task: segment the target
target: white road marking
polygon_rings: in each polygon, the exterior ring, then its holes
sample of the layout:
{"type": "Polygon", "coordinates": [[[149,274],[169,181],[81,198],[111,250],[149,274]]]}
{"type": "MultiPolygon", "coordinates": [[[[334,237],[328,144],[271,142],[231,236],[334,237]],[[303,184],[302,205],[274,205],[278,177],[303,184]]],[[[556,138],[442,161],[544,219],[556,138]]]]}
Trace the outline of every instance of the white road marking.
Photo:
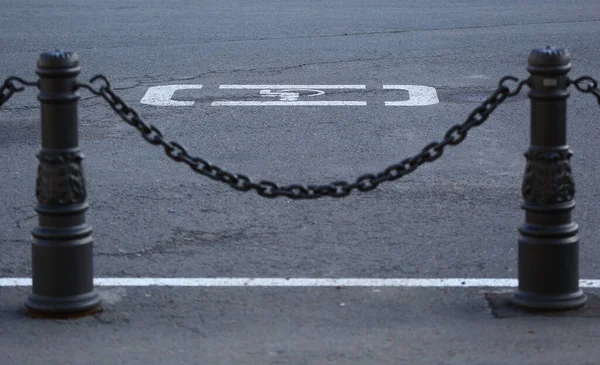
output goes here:
{"type": "Polygon", "coordinates": [[[322,89],[366,89],[366,85],[242,85],[233,84],[229,85],[220,85],[219,88],[222,89],[322,89]]]}
{"type": "Polygon", "coordinates": [[[324,90],[339,89],[365,89],[367,85],[219,85],[220,89],[256,90],[260,90],[260,97],[279,97],[280,101],[216,101],[211,103],[212,106],[367,106],[367,101],[303,101],[298,99],[302,97],[313,97],[325,94],[324,90]]]}
{"type": "MultiPolygon", "coordinates": [[[[131,287],[154,286],[177,287],[334,287],[338,286],[351,287],[398,287],[443,288],[478,287],[508,287],[513,288],[518,285],[517,279],[497,278],[149,278],[127,278],[95,278],[94,282],[95,286],[114,287],[131,287]]],[[[0,278],[0,287],[22,287],[31,286],[31,278],[0,278]]],[[[600,288],[600,280],[582,279],[579,284],[581,288],[600,288]]]]}
{"type": "Polygon", "coordinates": [[[215,101],[211,103],[211,106],[366,106],[368,102],[364,101],[215,101]]]}
{"type": "Polygon", "coordinates": [[[201,89],[203,85],[195,85],[190,84],[186,85],[168,85],[154,86],[149,88],[144,96],[141,100],[141,103],[144,104],[156,106],[193,106],[195,101],[179,101],[171,100],[172,97],[177,90],[196,89],[201,89]]]}
{"type": "Polygon", "coordinates": [[[301,97],[309,97],[320,96],[324,94],[325,92],[321,90],[307,89],[285,89],[277,91],[273,91],[270,89],[264,89],[260,91],[261,97],[278,97],[280,101],[297,101],[301,97]]]}
{"type": "Polygon", "coordinates": [[[408,91],[409,95],[409,99],[404,101],[385,101],[385,106],[422,106],[433,105],[439,103],[439,101],[436,90],[434,87],[418,85],[383,85],[383,89],[400,90],[404,90],[408,91]]]}
{"type": "MultiPolygon", "coordinates": [[[[212,106],[367,106],[367,101],[311,101],[297,100],[303,97],[311,97],[324,95],[324,90],[339,89],[355,89],[362,90],[366,89],[366,85],[263,85],[238,84],[219,85],[219,89],[256,90],[260,90],[260,97],[278,97],[279,101],[216,101],[211,103],[212,106]]],[[[420,106],[433,105],[439,103],[437,93],[434,87],[418,85],[383,85],[383,89],[390,90],[406,90],[409,94],[409,99],[404,101],[385,101],[385,106],[420,106]]],[[[174,93],[179,90],[194,89],[201,89],[203,85],[163,85],[150,87],[142,98],[141,103],[156,106],[193,106],[195,101],[182,101],[172,100],[174,93]]]]}
{"type": "Polygon", "coordinates": [[[216,101],[211,103],[211,106],[367,106],[367,101],[302,101],[297,99],[304,97],[309,97],[320,96],[325,93],[321,90],[342,89],[366,89],[366,85],[265,85],[232,84],[228,85],[220,85],[219,89],[254,90],[260,90],[261,97],[279,97],[280,101],[216,101]],[[271,91],[273,90],[281,90],[279,91],[271,91]]]}

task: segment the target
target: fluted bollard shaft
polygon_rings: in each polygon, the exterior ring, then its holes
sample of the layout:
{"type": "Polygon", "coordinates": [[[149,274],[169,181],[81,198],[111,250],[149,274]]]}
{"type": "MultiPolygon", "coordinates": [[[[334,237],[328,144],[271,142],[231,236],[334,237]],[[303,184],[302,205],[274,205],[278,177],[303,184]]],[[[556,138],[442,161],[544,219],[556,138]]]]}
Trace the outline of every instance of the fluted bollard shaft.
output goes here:
{"type": "Polygon", "coordinates": [[[563,49],[547,47],[533,50],[530,55],[528,69],[530,73],[531,127],[530,146],[525,155],[527,162],[522,188],[524,202],[522,207],[525,211],[525,223],[519,228],[518,253],[518,289],[514,292],[512,300],[517,305],[532,309],[555,310],[578,308],[585,303],[586,297],[579,287],[579,275],[578,260],[579,248],[578,225],[572,221],[571,213],[575,206],[574,197],[575,190],[570,163],[571,152],[566,140],[566,102],[569,95],[567,89],[569,82],[567,74],[571,68],[569,51],[563,49]]]}
{"type": "Polygon", "coordinates": [[[30,311],[42,314],[79,314],[99,310],[100,300],[93,286],[93,249],[92,228],[85,222],[85,212],[88,208],[82,164],[83,155],[79,149],[77,103],[79,96],[76,90],[77,75],[80,71],[78,56],[74,52],[55,51],[42,54],[37,61],[37,73],[40,78],[40,92],[38,98],[41,104],[41,121],[42,147],[38,155],[39,164],[36,186],[38,225],[32,232],[32,293],[25,304],[30,311]]]}

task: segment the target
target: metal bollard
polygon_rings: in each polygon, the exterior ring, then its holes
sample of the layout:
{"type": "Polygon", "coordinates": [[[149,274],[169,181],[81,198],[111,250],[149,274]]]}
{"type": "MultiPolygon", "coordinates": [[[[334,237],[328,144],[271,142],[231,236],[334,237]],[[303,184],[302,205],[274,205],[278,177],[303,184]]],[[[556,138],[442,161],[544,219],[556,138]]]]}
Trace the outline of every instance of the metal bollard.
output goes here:
{"type": "Polygon", "coordinates": [[[76,78],[80,71],[78,56],[74,52],[55,51],[43,53],[38,59],[36,71],[40,78],[40,92],[38,98],[41,104],[41,123],[42,147],[38,155],[39,164],[36,186],[37,208],[39,224],[32,232],[32,292],[25,304],[26,308],[34,313],[49,315],[60,315],[92,313],[100,309],[100,299],[93,286],[93,249],[92,228],[85,221],[85,212],[87,208],[85,183],[81,164],[83,157],[78,145],[78,128],[76,78]]]}
{"type": "Polygon", "coordinates": [[[532,309],[561,310],[576,308],[584,305],[587,299],[579,287],[578,248],[579,248],[578,225],[572,221],[571,213],[575,206],[574,197],[575,189],[569,160],[572,154],[566,141],[566,100],[569,95],[567,74],[571,68],[569,52],[564,49],[547,47],[533,50],[530,54],[528,69],[530,73],[531,125],[530,147],[525,156],[527,160],[522,189],[524,201],[522,207],[526,211],[525,222],[519,229],[520,234],[518,242],[518,289],[513,293],[512,302],[519,306],[532,309]]]}

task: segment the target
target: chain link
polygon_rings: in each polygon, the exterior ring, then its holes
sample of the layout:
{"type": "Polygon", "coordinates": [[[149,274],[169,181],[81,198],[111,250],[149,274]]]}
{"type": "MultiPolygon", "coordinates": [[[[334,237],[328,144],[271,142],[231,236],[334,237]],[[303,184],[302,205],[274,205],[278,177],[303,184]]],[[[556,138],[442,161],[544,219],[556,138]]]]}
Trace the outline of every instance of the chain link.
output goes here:
{"type": "Polygon", "coordinates": [[[22,79],[18,77],[13,76],[6,79],[0,87],[0,106],[2,106],[5,102],[9,100],[14,93],[20,92],[24,90],[26,86],[38,86],[38,82],[29,82],[22,79]]]}
{"type": "Polygon", "coordinates": [[[589,76],[583,76],[574,80],[569,81],[576,86],[576,88],[583,93],[590,93],[596,97],[598,104],[600,104],[600,91],[598,88],[598,81],[593,78],[589,76]]]}
{"type": "Polygon", "coordinates": [[[143,121],[135,110],[130,107],[118,96],[114,92],[108,79],[102,75],[97,75],[90,80],[90,84],[78,84],[79,87],[87,89],[94,94],[102,97],[123,120],[137,129],[148,143],[163,147],[165,154],[174,161],[185,163],[195,172],[226,184],[239,191],[255,190],[260,196],[271,198],[283,196],[293,199],[312,199],[328,196],[338,198],[347,196],[354,190],[365,192],[375,189],[380,183],[396,180],[414,171],[423,164],[434,161],[441,157],[445,147],[457,145],[465,139],[469,130],[484,123],[492,112],[503,102],[508,98],[518,95],[523,86],[529,83],[528,79],[519,82],[518,78],[507,76],[501,79],[497,89],[478,107],[471,112],[464,123],[455,125],[447,131],[442,141],[429,143],[417,154],[390,166],[376,174],[366,174],[359,177],[352,183],[344,181],[337,181],[323,185],[303,185],[295,184],[282,186],[270,181],[253,182],[247,176],[228,172],[199,157],[191,156],[185,148],[178,143],[166,141],[161,131],[152,125],[143,121]],[[506,84],[509,80],[516,83],[513,91],[506,84]],[[97,89],[91,85],[96,82],[101,82],[97,89]]]}

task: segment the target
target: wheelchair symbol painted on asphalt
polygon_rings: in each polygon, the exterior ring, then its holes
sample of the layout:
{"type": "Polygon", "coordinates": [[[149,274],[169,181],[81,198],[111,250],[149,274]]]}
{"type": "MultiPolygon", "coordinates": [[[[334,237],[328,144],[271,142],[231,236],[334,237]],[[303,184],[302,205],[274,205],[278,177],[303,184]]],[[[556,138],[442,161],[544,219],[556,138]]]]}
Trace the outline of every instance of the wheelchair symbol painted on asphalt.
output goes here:
{"type": "Polygon", "coordinates": [[[325,94],[325,92],[321,90],[307,89],[286,89],[277,91],[273,91],[270,89],[264,89],[260,91],[261,97],[278,97],[280,101],[297,101],[301,97],[310,97],[319,96],[325,94]]]}

